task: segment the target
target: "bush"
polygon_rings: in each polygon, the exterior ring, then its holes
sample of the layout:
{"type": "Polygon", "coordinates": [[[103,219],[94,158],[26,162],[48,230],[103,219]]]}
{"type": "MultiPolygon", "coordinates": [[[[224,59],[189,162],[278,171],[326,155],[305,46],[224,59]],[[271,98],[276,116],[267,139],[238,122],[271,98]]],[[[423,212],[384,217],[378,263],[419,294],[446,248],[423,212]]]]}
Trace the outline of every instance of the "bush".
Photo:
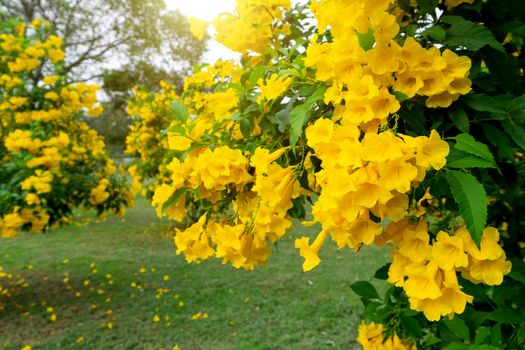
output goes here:
{"type": "Polygon", "coordinates": [[[66,223],[74,208],[81,206],[96,209],[99,215],[109,210],[115,213],[123,213],[126,206],[132,205],[134,199],[128,188],[126,177],[117,173],[114,162],[107,156],[103,139],[85,123],[84,118],[97,116],[103,111],[97,101],[97,85],[78,83],[70,83],[67,75],[60,74],[63,60],[62,39],[53,34],[48,24],[36,19],[29,28],[15,20],[0,23],[0,92],[2,96],[0,135],[0,237],[13,237],[19,229],[30,229],[36,232],[42,231],[57,223],[66,223]]]}
{"type": "Polygon", "coordinates": [[[511,1],[313,1],[309,7],[299,5],[292,8],[288,0],[238,0],[236,14],[221,15],[215,22],[218,41],[243,54],[240,66],[225,62],[199,68],[186,81],[181,96],[171,102],[171,125],[167,130],[166,173],[156,187],[152,202],[159,214],[181,221],[189,214],[199,219],[187,229],[178,229],[174,239],[178,254],[183,253],[189,263],[215,257],[238,268],[251,269],[268,261],[272,244],[287,234],[294,218],[309,220],[303,224],[321,224],[318,236],[297,238],[295,245],[304,259],[303,270],[311,270],[320,263],[319,251],[329,236],[340,247],[358,251],[364,245],[390,245],[392,262],[374,275],[393,284],[383,297],[365,280],[351,286],[365,304],[365,317],[374,323],[361,325],[358,340],[365,349],[415,348],[428,349],[520,349],[525,343],[523,232],[525,223],[518,213],[523,212],[523,153],[525,149],[523,55],[525,11],[511,1]]]}

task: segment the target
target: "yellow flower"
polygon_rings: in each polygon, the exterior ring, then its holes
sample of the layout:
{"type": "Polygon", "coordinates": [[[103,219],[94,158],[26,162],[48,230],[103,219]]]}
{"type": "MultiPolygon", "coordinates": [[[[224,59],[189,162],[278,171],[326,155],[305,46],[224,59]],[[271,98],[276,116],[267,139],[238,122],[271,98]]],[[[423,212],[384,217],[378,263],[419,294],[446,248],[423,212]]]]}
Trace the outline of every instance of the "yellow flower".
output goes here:
{"type": "Polygon", "coordinates": [[[44,84],[49,85],[53,85],[58,81],[59,77],[57,76],[45,76],[43,79],[44,84]]]}
{"type": "Polygon", "coordinates": [[[359,327],[357,341],[360,344],[366,349],[368,345],[375,345],[377,346],[383,343],[383,338],[384,326],[381,324],[370,323],[372,324],[367,325],[363,320],[359,327]]]}
{"type": "Polygon", "coordinates": [[[511,270],[512,266],[511,262],[506,260],[505,252],[497,260],[478,260],[472,257],[470,259],[468,269],[462,270],[462,275],[468,279],[475,283],[480,283],[482,282],[488,285],[500,285],[503,281],[504,275],[508,274],[511,270]]]}
{"type": "Polygon", "coordinates": [[[261,174],[268,174],[268,166],[286,152],[286,148],[282,148],[271,153],[270,153],[268,149],[263,148],[259,147],[255,150],[254,154],[250,160],[250,165],[256,169],[256,173],[261,174]]]}
{"type": "Polygon", "coordinates": [[[394,160],[381,163],[378,165],[378,169],[382,186],[389,190],[396,190],[401,193],[405,193],[409,191],[411,187],[411,182],[418,176],[418,169],[407,161],[403,156],[394,160]]]}
{"type": "Polygon", "coordinates": [[[464,242],[465,247],[465,251],[471,256],[477,260],[495,260],[501,257],[505,253],[501,247],[498,243],[499,239],[499,232],[496,228],[490,227],[485,228],[483,232],[481,240],[479,249],[475,244],[465,226],[463,226],[456,231],[456,235],[462,238],[464,242]]]}
{"type": "Polygon", "coordinates": [[[436,130],[432,130],[429,138],[423,137],[419,137],[415,139],[418,141],[418,147],[416,155],[416,161],[417,165],[428,168],[431,167],[437,170],[441,169],[446,163],[446,158],[449,153],[449,146],[447,142],[443,141],[436,130]]]}
{"type": "Polygon", "coordinates": [[[261,95],[257,98],[257,103],[261,104],[264,99],[269,102],[275,99],[285,92],[288,88],[292,82],[292,78],[280,77],[274,72],[266,81],[262,78],[260,78],[257,83],[261,91],[261,95]]]}
{"type": "Polygon", "coordinates": [[[190,25],[190,30],[193,35],[198,39],[202,41],[204,38],[206,34],[207,29],[209,25],[209,22],[204,21],[192,16],[188,18],[188,21],[190,25]]]}
{"type": "Polygon", "coordinates": [[[436,262],[430,262],[429,264],[418,272],[411,273],[403,286],[406,293],[409,298],[422,299],[436,299],[442,295],[439,281],[438,266],[436,262]]]}
{"type": "Polygon", "coordinates": [[[44,94],[44,96],[45,98],[52,101],[58,101],[59,99],[59,98],[58,94],[54,91],[49,91],[44,94]]]}
{"type": "Polygon", "coordinates": [[[312,125],[307,128],[305,132],[308,144],[310,147],[315,148],[319,145],[330,142],[334,131],[334,123],[332,120],[325,118],[320,118],[312,125]]]}
{"type": "Polygon", "coordinates": [[[36,29],[38,29],[42,23],[42,19],[38,18],[36,19],[35,19],[31,22],[31,26],[36,29]]]}
{"type": "Polygon", "coordinates": [[[170,196],[171,197],[175,190],[172,186],[166,184],[162,184],[162,185],[156,188],[155,191],[151,204],[156,208],[157,215],[161,218],[163,214],[162,211],[164,203],[169,200],[170,196]]]}
{"type": "Polygon", "coordinates": [[[51,48],[49,49],[48,50],[48,55],[50,59],[53,64],[56,64],[60,62],[64,59],[65,56],[63,51],[61,49],[51,48]]]}
{"type": "Polygon", "coordinates": [[[201,260],[209,258],[214,254],[214,250],[210,246],[210,240],[204,229],[204,226],[206,222],[206,215],[202,215],[198,222],[183,231],[176,229],[176,233],[174,240],[177,250],[177,254],[184,252],[186,261],[199,263],[201,260]]]}
{"type": "Polygon", "coordinates": [[[429,240],[428,229],[427,224],[425,220],[421,220],[418,224],[414,229],[409,229],[405,231],[399,243],[399,252],[406,257],[415,262],[421,262],[427,259],[431,253],[431,248],[429,244],[429,240]]]}
{"type": "Polygon", "coordinates": [[[197,313],[193,315],[192,314],[191,320],[206,319],[208,318],[208,314],[206,313],[199,312],[197,313]]]}
{"type": "Polygon", "coordinates": [[[101,115],[103,113],[104,109],[102,105],[97,105],[92,107],[87,110],[86,114],[91,117],[97,117],[101,115]]]}
{"type": "Polygon", "coordinates": [[[439,267],[444,270],[450,270],[456,267],[466,267],[468,264],[468,257],[463,248],[463,241],[461,237],[457,236],[451,236],[441,230],[437,235],[437,239],[432,248],[432,259],[437,262],[439,267]]]}
{"type": "MultiPolygon", "coordinates": [[[[430,108],[436,108],[440,107],[444,108],[448,107],[455,101],[459,98],[460,94],[458,93],[451,93],[451,91],[456,91],[457,88],[449,87],[449,91],[442,92],[438,94],[435,94],[429,97],[426,101],[426,106],[430,108]]],[[[470,90],[470,84],[467,86],[457,86],[458,91],[463,91],[468,90],[464,94],[468,93],[470,90]]],[[[470,82],[469,80],[460,80],[465,83],[470,82]]]]}
{"type": "Polygon", "coordinates": [[[303,271],[306,272],[311,270],[317,266],[321,261],[318,255],[318,253],[326,238],[328,234],[326,230],[322,230],[311,245],[309,243],[310,239],[307,237],[303,237],[295,240],[295,248],[299,249],[300,254],[305,260],[303,264],[303,271]]]}
{"type": "Polygon", "coordinates": [[[188,149],[191,145],[193,141],[189,138],[185,136],[177,135],[173,133],[168,133],[168,139],[169,149],[173,150],[182,151],[188,149]]]}

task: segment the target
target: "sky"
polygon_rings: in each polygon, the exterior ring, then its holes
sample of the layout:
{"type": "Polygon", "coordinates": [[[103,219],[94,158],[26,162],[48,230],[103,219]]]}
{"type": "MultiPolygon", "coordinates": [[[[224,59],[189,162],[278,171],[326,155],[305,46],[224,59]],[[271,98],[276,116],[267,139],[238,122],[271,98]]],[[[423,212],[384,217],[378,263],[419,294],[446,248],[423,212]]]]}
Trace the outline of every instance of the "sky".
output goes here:
{"type": "MultiPolygon", "coordinates": [[[[211,22],[218,14],[225,12],[233,12],[235,7],[235,0],[165,0],[168,7],[172,9],[179,9],[183,15],[197,17],[197,18],[211,22]]],[[[213,26],[210,26],[209,31],[211,39],[208,43],[208,50],[203,57],[203,62],[212,63],[221,58],[226,59],[234,59],[239,57],[240,55],[228,49],[214,40],[213,26]]]]}

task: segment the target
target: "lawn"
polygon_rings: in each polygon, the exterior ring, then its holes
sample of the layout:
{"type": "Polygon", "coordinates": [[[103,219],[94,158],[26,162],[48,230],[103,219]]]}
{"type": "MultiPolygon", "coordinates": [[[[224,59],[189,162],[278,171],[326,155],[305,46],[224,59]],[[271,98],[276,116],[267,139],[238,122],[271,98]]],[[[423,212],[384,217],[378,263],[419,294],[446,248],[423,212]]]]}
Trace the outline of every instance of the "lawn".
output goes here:
{"type": "Polygon", "coordinates": [[[302,259],[293,247],[293,239],[312,230],[297,225],[290,237],[280,242],[268,265],[252,271],[237,270],[217,260],[188,265],[182,256],[177,256],[171,238],[173,234],[166,223],[157,219],[153,210],[143,198],[123,218],[111,217],[104,221],[95,220],[92,213],[81,212],[75,217],[73,225],[38,235],[26,233],[15,239],[0,241],[0,266],[15,276],[9,281],[16,281],[19,274],[27,283],[27,287],[17,288],[0,313],[0,349],[20,349],[27,344],[34,349],[171,349],[178,344],[182,350],[214,349],[353,349],[362,306],[349,285],[359,279],[369,279],[386,261],[387,251],[375,248],[363,249],[357,254],[347,250],[337,250],[333,244],[325,244],[321,252],[322,263],[311,272],[303,273],[301,269],[302,259]]]}

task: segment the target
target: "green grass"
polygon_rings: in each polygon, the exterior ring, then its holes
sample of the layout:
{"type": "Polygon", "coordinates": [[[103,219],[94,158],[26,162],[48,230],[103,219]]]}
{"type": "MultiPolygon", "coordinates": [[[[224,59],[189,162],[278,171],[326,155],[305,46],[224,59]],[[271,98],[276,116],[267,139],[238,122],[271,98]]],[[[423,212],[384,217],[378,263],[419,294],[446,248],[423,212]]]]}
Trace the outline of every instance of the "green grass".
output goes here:
{"type": "Polygon", "coordinates": [[[16,291],[0,313],[0,349],[19,349],[28,343],[35,349],[171,349],[177,344],[183,349],[357,349],[354,341],[362,307],[349,285],[359,279],[369,279],[386,260],[387,251],[376,249],[363,249],[357,254],[347,250],[337,250],[332,243],[324,245],[320,255],[323,263],[307,274],[301,271],[302,259],[293,247],[293,239],[300,235],[313,233],[304,228],[294,230],[291,236],[279,242],[269,264],[254,271],[237,270],[216,260],[188,265],[182,256],[176,255],[167,223],[157,219],[153,210],[142,198],[124,218],[111,217],[101,222],[91,219],[90,213],[80,213],[75,219],[76,224],[40,235],[24,234],[14,239],[0,241],[0,265],[7,271],[21,275],[29,286],[16,291]],[[190,320],[196,312],[208,313],[208,319],[190,320]],[[55,323],[50,320],[52,313],[58,315],[55,323]],[[156,314],[162,319],[158,323],[152,319],[156,314]],[[107,328],[110,321],[113,325],[112,329],[107,328]],[[171,278],[165,282],[163,275],[171,278]],[[53,306],[53,312],[45,310],[53,306]],[[148,270],[141,274],[140,268],[148,270]]]}

